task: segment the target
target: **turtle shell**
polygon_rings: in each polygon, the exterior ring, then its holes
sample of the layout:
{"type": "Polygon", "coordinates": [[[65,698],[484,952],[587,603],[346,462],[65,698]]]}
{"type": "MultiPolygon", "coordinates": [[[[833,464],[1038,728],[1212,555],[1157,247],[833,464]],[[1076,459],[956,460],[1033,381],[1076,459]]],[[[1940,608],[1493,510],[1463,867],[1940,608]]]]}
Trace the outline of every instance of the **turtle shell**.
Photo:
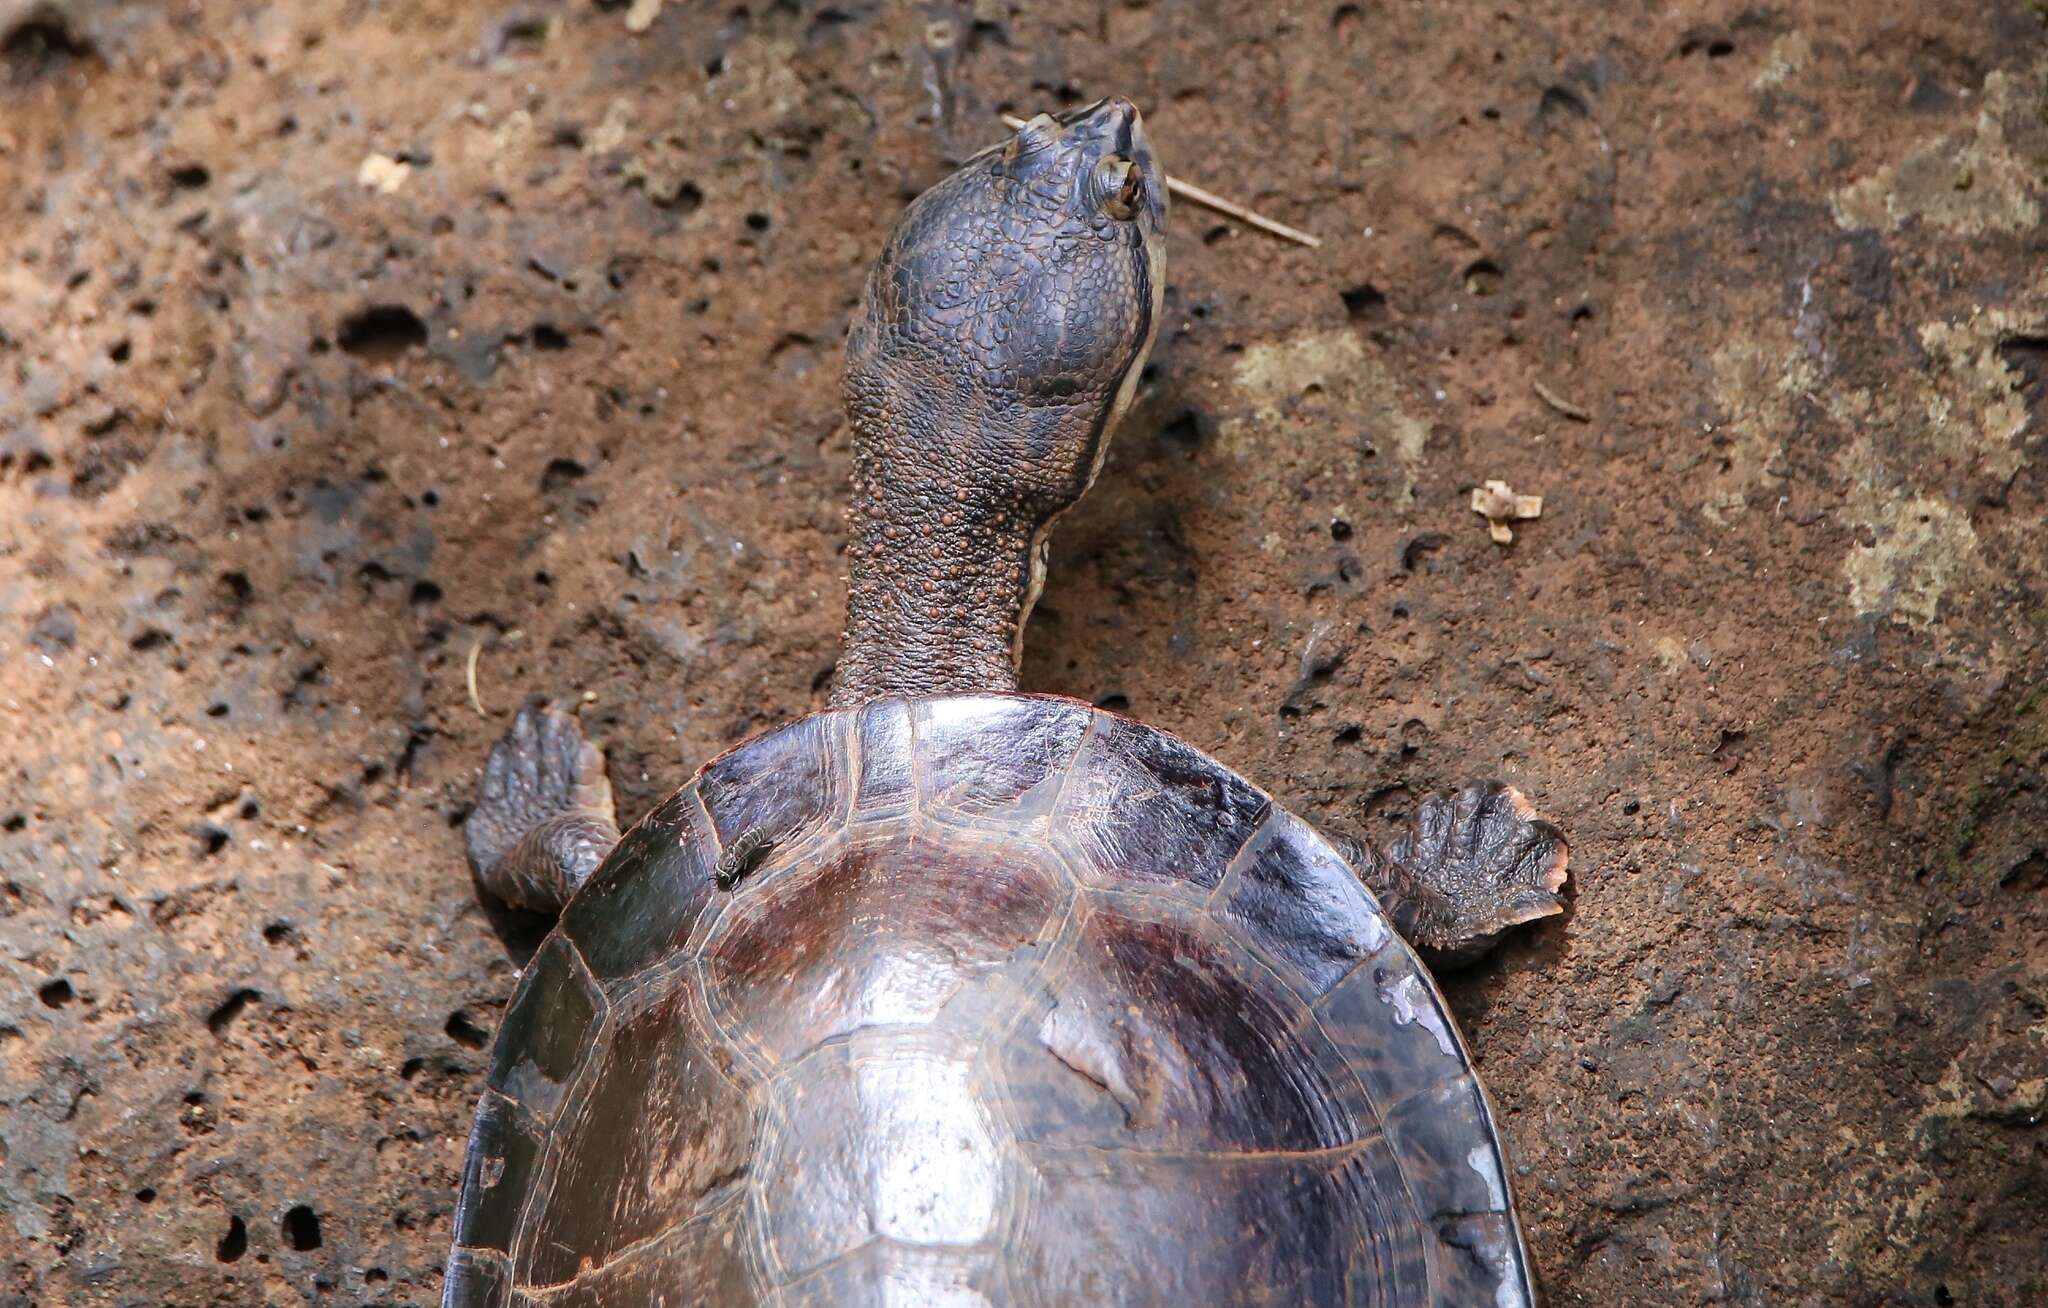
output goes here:
{"type": "Polygon", "coordinates": [[[501,1028],[469,1145],[444,1302],[454,1308],[682,1308],[686,1305],[1531,1305],[1534,1293],[1487,1099],[1436,987],[1349,867],[1314,831],[1228,769],[1169,734],[1065,698],[1005,695],[883,701],[806,718],[728,751],[635,827],[574,899],[526,971],[501,1028]],[[773,838],[769,854],[728,893],[715,880],[722,849],[757,829],[773,838]]]}

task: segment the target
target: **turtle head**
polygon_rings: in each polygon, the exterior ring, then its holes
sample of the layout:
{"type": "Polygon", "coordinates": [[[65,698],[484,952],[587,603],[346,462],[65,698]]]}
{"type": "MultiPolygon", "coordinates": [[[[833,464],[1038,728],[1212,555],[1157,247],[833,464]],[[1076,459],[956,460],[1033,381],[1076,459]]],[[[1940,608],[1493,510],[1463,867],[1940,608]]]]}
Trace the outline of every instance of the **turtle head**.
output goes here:
{"type": "Polygon", "coordinates": [[[1099,469],[1110,433],[1130,400],[1159,318],[1164,266],[1165,183],[1134,105],[1117,97],[1062,115],[1040,114],[919,197],[901,217],[871,275],[849,337],[847,397],[859,437],[895,476],[909,473],[904,457],[1041,526],[1080,497],[1099,469]]]}
{"type": "Polygon", "coordinates": [[[872,271],[849,331],[844,392],[855,447],[848,636],[838,703],[882,694],[1014,687],[1023,625],[1042,581],[1045,535],[1053,520],[1080,498],[1100,470],[1111,433],[1131,400],[1162,311],[1166,185],[1134,105],[1114,97],[1059,116],[1040,114],[918,197],[899,219],[872,271]]]}

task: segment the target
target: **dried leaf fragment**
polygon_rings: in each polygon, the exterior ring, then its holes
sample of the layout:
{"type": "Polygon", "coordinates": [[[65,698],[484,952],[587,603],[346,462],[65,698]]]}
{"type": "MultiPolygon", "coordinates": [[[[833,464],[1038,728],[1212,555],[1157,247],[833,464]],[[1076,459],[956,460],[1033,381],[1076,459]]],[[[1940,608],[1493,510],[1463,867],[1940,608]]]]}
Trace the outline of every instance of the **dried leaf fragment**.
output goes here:
{"type": "Polygon", "coordinates": [[[638,34],[649,30],[662,10],[664,0],[633,0],[624,19],[625,25],[629,31],[638,34]]]}
{"type": "Polygon", "coordinates": [[[410,164],[379,153],[372,153],[365,157],[358,169],[357,180],[360,185],[386,195],[396,194],[405,184],[411,171],[410,164]]]}
{"type": "Polygon", "coordinates": [[[1543,496],[1516,494],[1504,481],[1488,480],[1484,485],[1473,489],[1471,497],[1471,509],[1487,518],[1490,538],[1501,545],[1511,543],[1513,539],[1510,521],[1536,519],[1542,515],[1543,496]]]}

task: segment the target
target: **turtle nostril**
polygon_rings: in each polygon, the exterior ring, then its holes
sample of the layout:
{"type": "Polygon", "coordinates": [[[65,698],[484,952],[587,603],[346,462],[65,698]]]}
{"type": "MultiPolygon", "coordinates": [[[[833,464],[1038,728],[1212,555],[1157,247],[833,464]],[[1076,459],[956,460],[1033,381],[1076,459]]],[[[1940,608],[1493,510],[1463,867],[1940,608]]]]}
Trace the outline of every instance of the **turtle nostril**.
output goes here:
{"type": "Polygon", "coordinates": [[[1120,154],[1134,154],[1144,137],[1139,110],[1129,99],[1117,95],[1103,101],[1097,115],[1105,138],[1111,142],[1120,154]]]}
{"type": "Polygon", "coordinates": [[[1117,96],[1102,99],[1087,107],[1070,113],[1065,120],[1079,137],[1097,145],[1106,151],[1125,156],[1132,155],[1143,136],[1137,109],[1128,98],[1117,96]]]}

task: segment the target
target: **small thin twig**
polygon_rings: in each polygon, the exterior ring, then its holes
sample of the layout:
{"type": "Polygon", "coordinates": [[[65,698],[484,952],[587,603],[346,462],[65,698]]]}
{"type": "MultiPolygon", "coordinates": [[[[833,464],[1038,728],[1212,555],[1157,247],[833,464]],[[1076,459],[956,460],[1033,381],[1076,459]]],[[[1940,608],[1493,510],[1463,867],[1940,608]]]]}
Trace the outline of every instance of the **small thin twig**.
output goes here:
{"type": "Polygon", "coordinates": [[[1588,410],[1563,398],[1551,390],[1541,380],[1532,380],[1534,392],[1548,405],[1563,416],[1582,423],[1592,422],[1592,415],[1588,410]]]}
{"type": "Polygon", "coordinates": [[[489,716],[480,698],[478,687],[478,666],[483,643],[482,638],[477,638],[472,644],[467,655],[465,675],[468,695],[470,704],[481,717],[489,716]]]}
{"type": "MultiPolygon", "coordinates": [[[[1319,248],[1323,242],[1317,236],[1274,220],[1187,181],[1168,175],[1165,180],[1168,191],[1193,203],[1236,219],[1248,225],[1284,239],[1312,248],[1319,248]]],[[[1000,116],[1003,122],[1014,130],[1025,126],[1025,121],[1006,114],[1000,116]]]]}
{"type": "Polygon", "coordinates": [[[1319,248],[1323,242],[1317,236],[1271,219],[1193,184],[1169,175],[1166,179],[1168,190],[1197,204],[1234,218],[1273,235],[1313,248],[1319,248]]]}

